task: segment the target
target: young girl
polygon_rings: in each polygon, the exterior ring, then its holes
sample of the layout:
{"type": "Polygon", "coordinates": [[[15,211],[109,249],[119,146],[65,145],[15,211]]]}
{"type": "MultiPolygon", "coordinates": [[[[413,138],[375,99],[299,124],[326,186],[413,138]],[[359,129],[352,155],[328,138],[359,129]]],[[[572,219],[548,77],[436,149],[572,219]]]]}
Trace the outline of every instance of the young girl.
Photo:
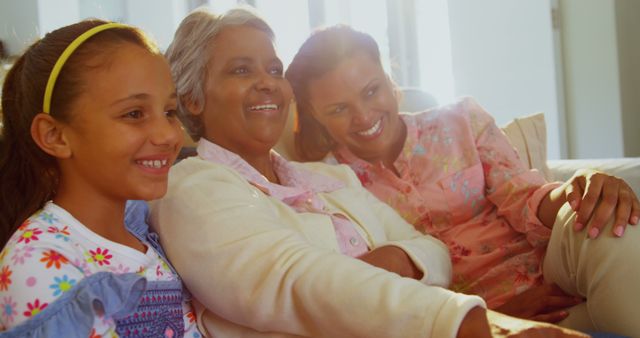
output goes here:
{"type": "Polygon", "coordinates": [[[0,323],[17,336],[120,337],[200,337],[181,281],[165,259],[154,234],[149,234],[145,221],[146,207],[144,203],[132,203],[125,209],[127,200],[151,200],[163,196],[167,187],[167,174],[182,144],[181,126],[175,115],[176,102],[175,91],[168,65],[154,44],[137,28],[92,19],[55,30],[31,46],[17,61],[6,77],[3,89],[2,102],[4,131],[0,152],[0,220],[3,249],[0,255],[0,323]]]}

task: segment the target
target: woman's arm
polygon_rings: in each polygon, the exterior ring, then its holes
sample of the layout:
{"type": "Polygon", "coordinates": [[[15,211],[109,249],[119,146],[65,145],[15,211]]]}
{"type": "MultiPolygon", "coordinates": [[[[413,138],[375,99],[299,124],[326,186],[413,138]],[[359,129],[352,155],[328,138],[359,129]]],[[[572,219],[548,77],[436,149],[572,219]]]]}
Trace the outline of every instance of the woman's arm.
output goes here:
{"type": "Polygon", "coordinates": [[[516,230],[525,233],[534,246],[541,238],[548,237],[548,233],[538,225],[542,225],[548,229],[552,228],[557,213],[564,202],[570,202],[573,209],[578,213],[576,229],[582,229],[589,220],[593,222],[588,231],[592,238],[597,237],[605,223],[614,215],[615,219],[612,231],[616,236],[622,236],[627,223],[637,224],[640,217],[640,203],[626,182],[615,177],[591,170],[579,170],[574,177],[563,184],[546,184],[540,175],[524,167],[505,135],[499,129],[490,115],[472,99],[466,99],[461,106],[468,112],[476,142],[476,147],[483,166],[487,190],[487,197],[498,207],[498,214],[503,215],[516,230]]]}
{"type": "Polygon", "coordinates": [[[374,266],[399,274],[400,276],[419,280],[423,278],[424,274],[417,266],[405,251],[396,246],[384,246],[375,249],[357,258],[363,261],[374,266]]]}
{"type": "Polygon", "coordinates": [[[545,196],[541,201],[538,208],[537,212],[537,216],[544,225],[550,229],[552,228],[556,218],[557,213],[564,203],[566,203],[566,199],[562,189],[557,188],[548,192],[545,196]]]}
{"type": "Polygon", "coordinates": [[[537,216],[538,206],[546,195],[560,184],[556,183],[547,183],[537,171],[527,169],[521,161],[515,149],[510,143],[506,136],[495,123],[493,117],[487,112],[473,99],[467,98],[457,105],[455,111],[466,119],[473,136],[475,150],[481,163],[485,184],[485,196],[496,208],[497,215],[505,218],[513,229],[526,235],[527,240],[535,247],[546,245],[551,232],[541,221],[537,216]]]}
{"type": "Polygon", "coordinates": [[[420,280],[425,284],[447,287],[450,283],[452,267],[448,249],[443,243],[431,236],[421,233],[408,223],[391,207],[377,198],[362,186],[359,180],[351,168],[345,165],[335,166],[328,166],[324,164],[316,164],[316,170],[341,179],[348,187],[332,193],[334,203],[343,206],[344,210],[369,236],[373,250],[359,258],[370,264],[398,274],[402,276],[420,280]]]}
{"type": "Polygon", "coordinates": [[[608,220],[614,219],[611,230],[614,235],[619,237],[623,235],[627,224],[638,224],[640,213],[640,203],[633,191],[624,180],[595,170],[584,169],[578,171],[571,179],[547,194],[540,204],[537,214],[540,219],[547,227],[552,228],[557,214],[560,208],[565,202],[569,202],[572,208],[577,214],[574,227],[577,231],[584,229],[586,224],[591,222],[589,227],[586,231],[591,238],[595,238],[601,233],[608,220]]]}
{"type": "Polygon", "coordinates": [[[453,337],[462,319],[470,308],[484,305],[479,297],[457,294],[439,287],[427,286],[414,280],[401,277],[329,249],[319,243],[312,243],[296,229],[303,223],[294,224],[296,218],[310,215],[292,214],[248,184],[244,179],[227,168],[214,165],[207,169],[190,171],[182,164],[173,168],[168,195],[152,205],[152,221],[159,233],[168,256],[197,300],[210,311],[221,317],[254,331],[285,333],[304,336],[345,336],[425,337],[430,333],[432,337],[453,337]]]}

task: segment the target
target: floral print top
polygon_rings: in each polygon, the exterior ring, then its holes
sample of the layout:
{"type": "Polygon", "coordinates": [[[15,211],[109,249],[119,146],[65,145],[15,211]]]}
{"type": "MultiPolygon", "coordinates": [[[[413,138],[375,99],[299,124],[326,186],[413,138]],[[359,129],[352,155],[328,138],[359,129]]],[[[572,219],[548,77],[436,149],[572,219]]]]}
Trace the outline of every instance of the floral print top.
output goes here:
{"type": "Polygon", "coordinates": [[[358,158],[344,147],[336,149],[327,161],[349,164],[366,188],[383,201],[389,204],[418,229],[443,241],[449,248],[453,263],[452,290],[482,296],[490,308],[498,307],[514,295],[542,282],[541,264],[551,232],[537,217],[537,208],[543,197],[559,183],[547,183],[537,171],[526,169],[506,137],[496,125],[492,117],[471,98],[464,98],[454,104],[437,108],[418,114],[406,114],[400,115],[407,128],[407,140],[394,165],[400,177],[380,163],[372,164],[358,158]]]}
{"type": "MultiPolygon", "coordinates": [[[[176,275],[156,251],[148,244],[146,254],[134,249],[108,240],[89,230],[64,209],[50,201],[42,209],[34,214],[21,225],[9,240],[0,254],[0,322],[4,328],[11,328],[33,317],[66,292],[73,288],[80,280],[97,272],[105,271],[117,274],[135,272],[150,281],[168,281],[176,279],[176,275]]],[[[103,317],[94,319],[91,337],[117,337],[115,323],[112,319],[103,317]]],[[[185,337],[202,337],[197,329],[190,303],[183,302],[183,316],[185,327],[185,337]]]]}

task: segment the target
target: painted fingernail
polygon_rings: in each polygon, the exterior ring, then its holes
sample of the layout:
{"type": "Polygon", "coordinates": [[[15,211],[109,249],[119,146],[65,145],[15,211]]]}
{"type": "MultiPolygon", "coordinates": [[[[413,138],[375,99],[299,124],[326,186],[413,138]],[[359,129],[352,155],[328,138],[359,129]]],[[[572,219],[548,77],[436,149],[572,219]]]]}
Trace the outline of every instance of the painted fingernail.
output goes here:
{"type": "Polygon", "coordinates": [[[593,239],[597,237],[599,233],[599,229],[595,227],[594,227],[590,229],[588,235],[589,233],[589,237],[593,239]]]}
{"type": "Polygon", "coordinates": [[[576,222],[574,224],[574,229],[577,231],[579,231],[583,229],[584,225],[582,223],[576,222]]]}
{"type": "Polygon", "coordinates": [[[637,225],[639,221],[640,220],[638,216],[633,216],[631,219],[631,223],[635,225],[637,225]]]}
{"type": "Polygon", "coordinates": [[[619,237],[622,237],[624,233],[624,227],[622,226],[617,226],[614,230],[614,234],[619,237]]]}

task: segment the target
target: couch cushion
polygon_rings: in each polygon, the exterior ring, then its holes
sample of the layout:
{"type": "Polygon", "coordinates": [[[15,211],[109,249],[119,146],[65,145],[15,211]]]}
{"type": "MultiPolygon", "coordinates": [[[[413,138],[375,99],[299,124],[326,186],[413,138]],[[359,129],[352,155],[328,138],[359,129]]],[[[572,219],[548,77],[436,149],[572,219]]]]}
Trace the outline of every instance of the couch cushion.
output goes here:
{"type": "Polygon", "coordinates": [[[547,162],[554,175],[554,179],[565,181],[571,178],[578,169],[585,168],[589,168],[601,171],[620,178],[624,179],[629,186],[633,189],[637,196],[640,196],[640,158],[612,158],[608,159],[582,159],[560,160],[551,160],[547,162]]]}
{"type": "Polygon", "coordinates": [[[503,132],[507,135],[511,143],[517,150],[523,163],[530,169],[536,169],[549,181],[553,180],[552,175],[547,165],[546,136],[546,126],[543,112],[534,114],[512,120],[502,127],[503,132]]]}

